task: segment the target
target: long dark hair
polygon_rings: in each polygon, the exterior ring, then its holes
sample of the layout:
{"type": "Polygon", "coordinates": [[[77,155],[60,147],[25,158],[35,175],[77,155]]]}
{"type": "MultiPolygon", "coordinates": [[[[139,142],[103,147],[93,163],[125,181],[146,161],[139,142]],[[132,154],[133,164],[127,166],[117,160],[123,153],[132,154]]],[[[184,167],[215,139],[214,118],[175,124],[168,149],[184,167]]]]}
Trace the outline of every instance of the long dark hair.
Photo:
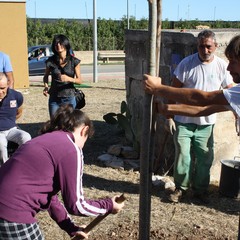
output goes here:
{"type": "Polygon", "coordinates": [[[51,47],[54,54],[56,60],[59,61],[59,57],[58,53],[55,48],[55,46],[59,43],[66,48],[67,55],[66,56],[66,62],[71,56],[71,55],[70,51],[71,47],[69,39],[64,35],[62,34],[57,34],[59,35],[55,35],[53,39],[51,47]]]}
{"type": "Polygon", "coordinates": [[[78,109],[74,109],[72,105],[70,104],[63,104],[56,112],[51,118],[51,119],[44,124],[40,131],[40,134],[42,134],[55,131],[57,130],[61,130],[69,132],[73,132],[75,128],[84,125],[89,127],[87,134],[88,134],[88,138],[92,136],[94,132],[94,130],[92,122],[89,118],[85,113],[78,109]]]}

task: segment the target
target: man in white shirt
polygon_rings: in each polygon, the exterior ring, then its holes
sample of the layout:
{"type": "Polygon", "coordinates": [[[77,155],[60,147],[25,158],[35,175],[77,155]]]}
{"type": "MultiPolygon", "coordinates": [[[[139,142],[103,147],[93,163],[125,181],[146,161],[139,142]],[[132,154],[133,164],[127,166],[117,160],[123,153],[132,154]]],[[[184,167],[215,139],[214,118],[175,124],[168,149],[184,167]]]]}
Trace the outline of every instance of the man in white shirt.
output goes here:
{"type": "Polygon", "coordinates": [[[168,99],[171,99],[182,104],[169,104],[165,105],[161,103],[158,106],[159,112],[163,112],[166,114],[177,114],[189,116],[205,116],[214,113],[226,111],[230,110],[235,112],[238,117],[240,117],[240,35],[236,35],[238,36],[233,37],[228,45],[225,50],[225,54],[229,61],[227,69],[230,73],[233,78],[233,80],[236,85],[228,89],[218,90],[208,92],[196,89],[179,88],[180,89],[169,86],[163,85],[161,83],[161,78],[145,74],[144,88],[147,94],[152,94],[168,99]]]}
{"type": "MultiPolygon", "coordinates": [[[[170,132],[176,130],[174,133],[175,155],[174,170],[174,181],[177,189],[169,196],[169,200],[173,202],[179,202],[184,194],[191,186],[194,196],[203,203],[208,203],[207,194],[206,195],[210,180],[210,170],[214,157],[213,142],[213,130],[216,119],[215,113],[210,115],[203,117],[192,117],[180,115],[175,115],[173,122],[173,116],[169,117],[166,122],[170,132]],[[194,155],[194,161],[192,158],[192,152],[194,155]]],[[[214,55],[217,45],[215,34],[210,30],[204,30],[198,34],[197,43],[198,52],[187,57],[182,60],[174,71],[174,76],[172,82],[172,86],[178,88],[192,88],[207,91],[219,90],[219,89],[232,87],[233,82],[230,74],[227,70],[227,63],[222,59],[214,55]]]]}

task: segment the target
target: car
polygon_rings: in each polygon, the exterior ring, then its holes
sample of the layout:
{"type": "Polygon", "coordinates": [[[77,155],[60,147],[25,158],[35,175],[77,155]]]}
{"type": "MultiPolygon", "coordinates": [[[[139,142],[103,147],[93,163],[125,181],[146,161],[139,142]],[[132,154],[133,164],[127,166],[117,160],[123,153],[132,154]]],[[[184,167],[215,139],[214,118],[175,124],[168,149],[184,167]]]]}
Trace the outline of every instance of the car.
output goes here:
{"type": "MultiPolygon", "coordinates": [[[[51,48],[51,45],[40,45],[36,46],[33,46],[28,48],[28,58],[29,74],[30,76],[39,75],[44,75],[46,66],[45,67],[45,62],[49,57],[53,55],[53,52],[51,48]]],[[[73,57],[74,55],[74,53],[72,49],[70,49],[70,53],[73,57]]]]}
{"type": "Polygon", "coordinates": [[[33,46],[28,48],[28,58],[29,74],[30,76],[37,75],[44,75],[46,66],[45,67],[45,62],[49,57],[53,55],[52,48],[51,50],[51,45],[40,45],[36,46],[33,46]]]}

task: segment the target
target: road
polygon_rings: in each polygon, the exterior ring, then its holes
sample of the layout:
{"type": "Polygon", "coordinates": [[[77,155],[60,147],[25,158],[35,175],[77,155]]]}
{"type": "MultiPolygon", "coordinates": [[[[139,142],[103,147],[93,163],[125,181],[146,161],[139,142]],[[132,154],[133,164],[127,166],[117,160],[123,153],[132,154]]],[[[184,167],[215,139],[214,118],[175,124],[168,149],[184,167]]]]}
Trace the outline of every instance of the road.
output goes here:
{"type": "MultiPolygon", "coordinates": [[[[102,79],[125,79],[125,65],[123,64],[121,65],[98,65],[97,68],[97,79],[98,81],[102,79]]],[[[83,81],[93,81],[93,74],[94,70],[93,69],[93,65],[82,65],[81,68],[81,74],[83,81]]],[[[32,83],[41,83],[42,81],[43,76],[29,76],[30,85],[32,83]]]]}

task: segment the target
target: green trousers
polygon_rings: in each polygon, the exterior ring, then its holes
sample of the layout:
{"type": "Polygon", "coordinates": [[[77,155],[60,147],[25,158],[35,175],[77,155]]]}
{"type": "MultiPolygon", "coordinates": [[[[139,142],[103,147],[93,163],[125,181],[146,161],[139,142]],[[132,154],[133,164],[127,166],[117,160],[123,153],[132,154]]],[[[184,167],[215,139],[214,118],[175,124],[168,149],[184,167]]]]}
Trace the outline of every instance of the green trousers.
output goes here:
{"type": "Polygon", "coordinates": [[[207,125],[185,124],[180,123],[176,121],[176,131],[174,134],[175,154],[174,171],[174,179],[176,187],[181,189],[186,190],[191,187],[195,192],[200,193],[205,192],[209,186],[210,178],[210,170],[213,160],[214,155],[213,148],[213,131],[214,125],[207,125]]]}

